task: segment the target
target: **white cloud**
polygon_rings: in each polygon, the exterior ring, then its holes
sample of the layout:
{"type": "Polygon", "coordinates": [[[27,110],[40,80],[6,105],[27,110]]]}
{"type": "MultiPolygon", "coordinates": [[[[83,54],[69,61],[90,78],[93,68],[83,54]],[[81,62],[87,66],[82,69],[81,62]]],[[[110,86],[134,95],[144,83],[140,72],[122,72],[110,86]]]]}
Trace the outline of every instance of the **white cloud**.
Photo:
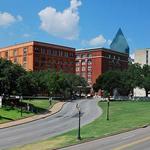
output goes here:
{"type": "Polygon", "coordinates": [[[7,12],[0,12],[0,26],[8,26],[17,21],[22,21],[22,17],[18,15],[17,17],[16,17],[11,14],[7,12]]]}
{"type": "Polygon", "coordinates": [[[90,40],[89,43],[90,46],[103,46],[106,42],[106,40],[103,35],[100,35],[90,40]]]}
{"type": "Polygon", "coordinates": [[[70,0],[70,6],[61,12],[56,10],[55,8],[49,6],[39,12],[38,14],[40,18],[41,22],[40,28],[45,31],[49,33],[49,34],[54,36],[59,37],[66,39],[71,39],[69,40],[75,39],[78,37],[79,33],[79,20],[80,18],[78,12],[78,7],[82,4],[80,0],[70,0]]]}
{"type": "Polygon", "coordinates": [[[101,34],[89,40],[84,40],[82,41],[82,45],[86,46],[99,47],[97,46],[101,47],[105,45],[110,45],[108,44],[112,41],[110,40],[105,39],[105,37],[101,34]]]}

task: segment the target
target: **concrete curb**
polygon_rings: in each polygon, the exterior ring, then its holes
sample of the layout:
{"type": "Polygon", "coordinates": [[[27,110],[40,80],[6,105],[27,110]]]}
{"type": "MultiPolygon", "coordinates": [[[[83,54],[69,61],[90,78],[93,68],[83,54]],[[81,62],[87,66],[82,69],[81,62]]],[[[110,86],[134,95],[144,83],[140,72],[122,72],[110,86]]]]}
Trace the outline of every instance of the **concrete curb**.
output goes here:
{"type": "Polygon", "coordinates": [[[21,119],[14,121],[9,122],[0,124],[0,129],[3,129],[11,127],[20,125],[28,123],[42,119],[44,119],[57,113],[61,111],[65,103],[66,105],[66,102],[65,102],[59,102],[55,104],[49,111],[49,113],[45,114],[36,115],[21,119]],[[53,110],[55,106],[56,108],[56,105],[60,105],[60,109],[59,107],[58,110],[54,111],[53,110]]]}

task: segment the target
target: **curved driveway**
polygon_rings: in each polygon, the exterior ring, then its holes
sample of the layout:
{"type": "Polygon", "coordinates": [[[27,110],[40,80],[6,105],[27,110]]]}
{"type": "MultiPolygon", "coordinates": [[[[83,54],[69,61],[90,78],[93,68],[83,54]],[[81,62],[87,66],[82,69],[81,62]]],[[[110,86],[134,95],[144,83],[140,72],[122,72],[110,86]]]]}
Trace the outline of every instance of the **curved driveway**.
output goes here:
{"type": "Polygon", "coordinates": [[[81,120],[81,124],[82,126],[89,123],[97,118],[102,112],[100,108],[97,104],[97,100],[91,99],[93,100],[82,100],[78,101],[68,102],[64,105],[62,110],[56,114],[51,116],[44,119],[39,120],[21,125],[4,129],[0,129],[0,149],[8,148],[25,144],[45,139],[49,137],[55,136],[60,134],[78,127],[78,112],[76,108],[76,104],[78,103],[80,105],[81,109],[81,116],[82,114],[81,120]]]}

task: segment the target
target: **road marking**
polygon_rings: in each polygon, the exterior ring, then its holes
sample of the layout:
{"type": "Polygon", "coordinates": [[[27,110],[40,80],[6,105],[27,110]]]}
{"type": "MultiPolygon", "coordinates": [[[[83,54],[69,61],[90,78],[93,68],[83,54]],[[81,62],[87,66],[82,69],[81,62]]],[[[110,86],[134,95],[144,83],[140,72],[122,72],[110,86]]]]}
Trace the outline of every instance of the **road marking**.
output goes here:
{"type": "Polygon", "coordinates": [[[137,144],[150,140],[150,136],[149,136],[147,137],[146,137],[142,139],[129,143],[118,147],[113,149],[114,150],[122,150],[126,148],[130,147],[137,144]]]}

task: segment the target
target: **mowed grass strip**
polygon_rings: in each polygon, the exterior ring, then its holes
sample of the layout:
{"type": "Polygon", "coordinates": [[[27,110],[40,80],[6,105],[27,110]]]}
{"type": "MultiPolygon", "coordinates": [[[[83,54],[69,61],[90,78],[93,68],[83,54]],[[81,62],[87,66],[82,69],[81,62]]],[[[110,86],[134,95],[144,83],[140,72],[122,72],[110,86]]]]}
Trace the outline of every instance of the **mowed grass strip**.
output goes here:
{"type": "Polygon", "coordinates": [[[22,113],[22,117],[21,118],[21,113],[19,108],[13,108],[13,109],[10,107],[6,107],[4,108],[0,108],[0,123],[1,123],[17,120],[23,118],[28,117],[32,115],[34,114],[32,113],[27,111],[23,111],[22,113]]]}
{"type": "MultiPolygon", "coordinates": [[[[107,103],[105,102],[99,102],[99,104],[103,110],[103,112],[102,116],[97,119],[93,122],[85,126],[81,129],[82,142],[89,140],[106,136],[118,133],[132,129],[139,127],[146,124],[150,124],[150,102],[136,102],[125,101],[121,102],[111,102],[110,105],[110,119],[108,122],[106,119],[106,113],[107,103]]],[[[42,141],[17,148],[13,148],[12,150],[31,150],[35,149],[42,150],[50,150],[70,145],[80,143],[77,139],[77,130],[73,130],[62,135],[48,139],[49,140],[42,141]]],[[[77,125],[78,127],[78,123],[77,121],[77,125]]]]}
{"type": "MultiPolygon", "coordinates": [[[[0,123],[2,123],[16,120],[27,117],[34,115],[35,115],[35,113],[23,110],[22,117],[21,116],[20,108],[2,107],[4,108],[0,108],[0,123]]],[[[35,99],[31,100],[23,100],[24,103],[28,103],[32,104],[36,107],[43,110],[47,110],[51,108],[56,102],[57,104],[57,101],[52,101],[52,103],[50,106],[48,99],[46,100],[42,99],[38,100],[40,99],[35,99]]]]}
{"type": "Polygon", "coordinates": [[[51,106],[48,99],[41,99],[43,100],[37,99],[33,99],[31,100],[23,100],[23,102],[31,104],[35,106],[36,107],[44,109],[49,109],[56,103],[58,102],[53,100],[52,101],[51,106]]]}

